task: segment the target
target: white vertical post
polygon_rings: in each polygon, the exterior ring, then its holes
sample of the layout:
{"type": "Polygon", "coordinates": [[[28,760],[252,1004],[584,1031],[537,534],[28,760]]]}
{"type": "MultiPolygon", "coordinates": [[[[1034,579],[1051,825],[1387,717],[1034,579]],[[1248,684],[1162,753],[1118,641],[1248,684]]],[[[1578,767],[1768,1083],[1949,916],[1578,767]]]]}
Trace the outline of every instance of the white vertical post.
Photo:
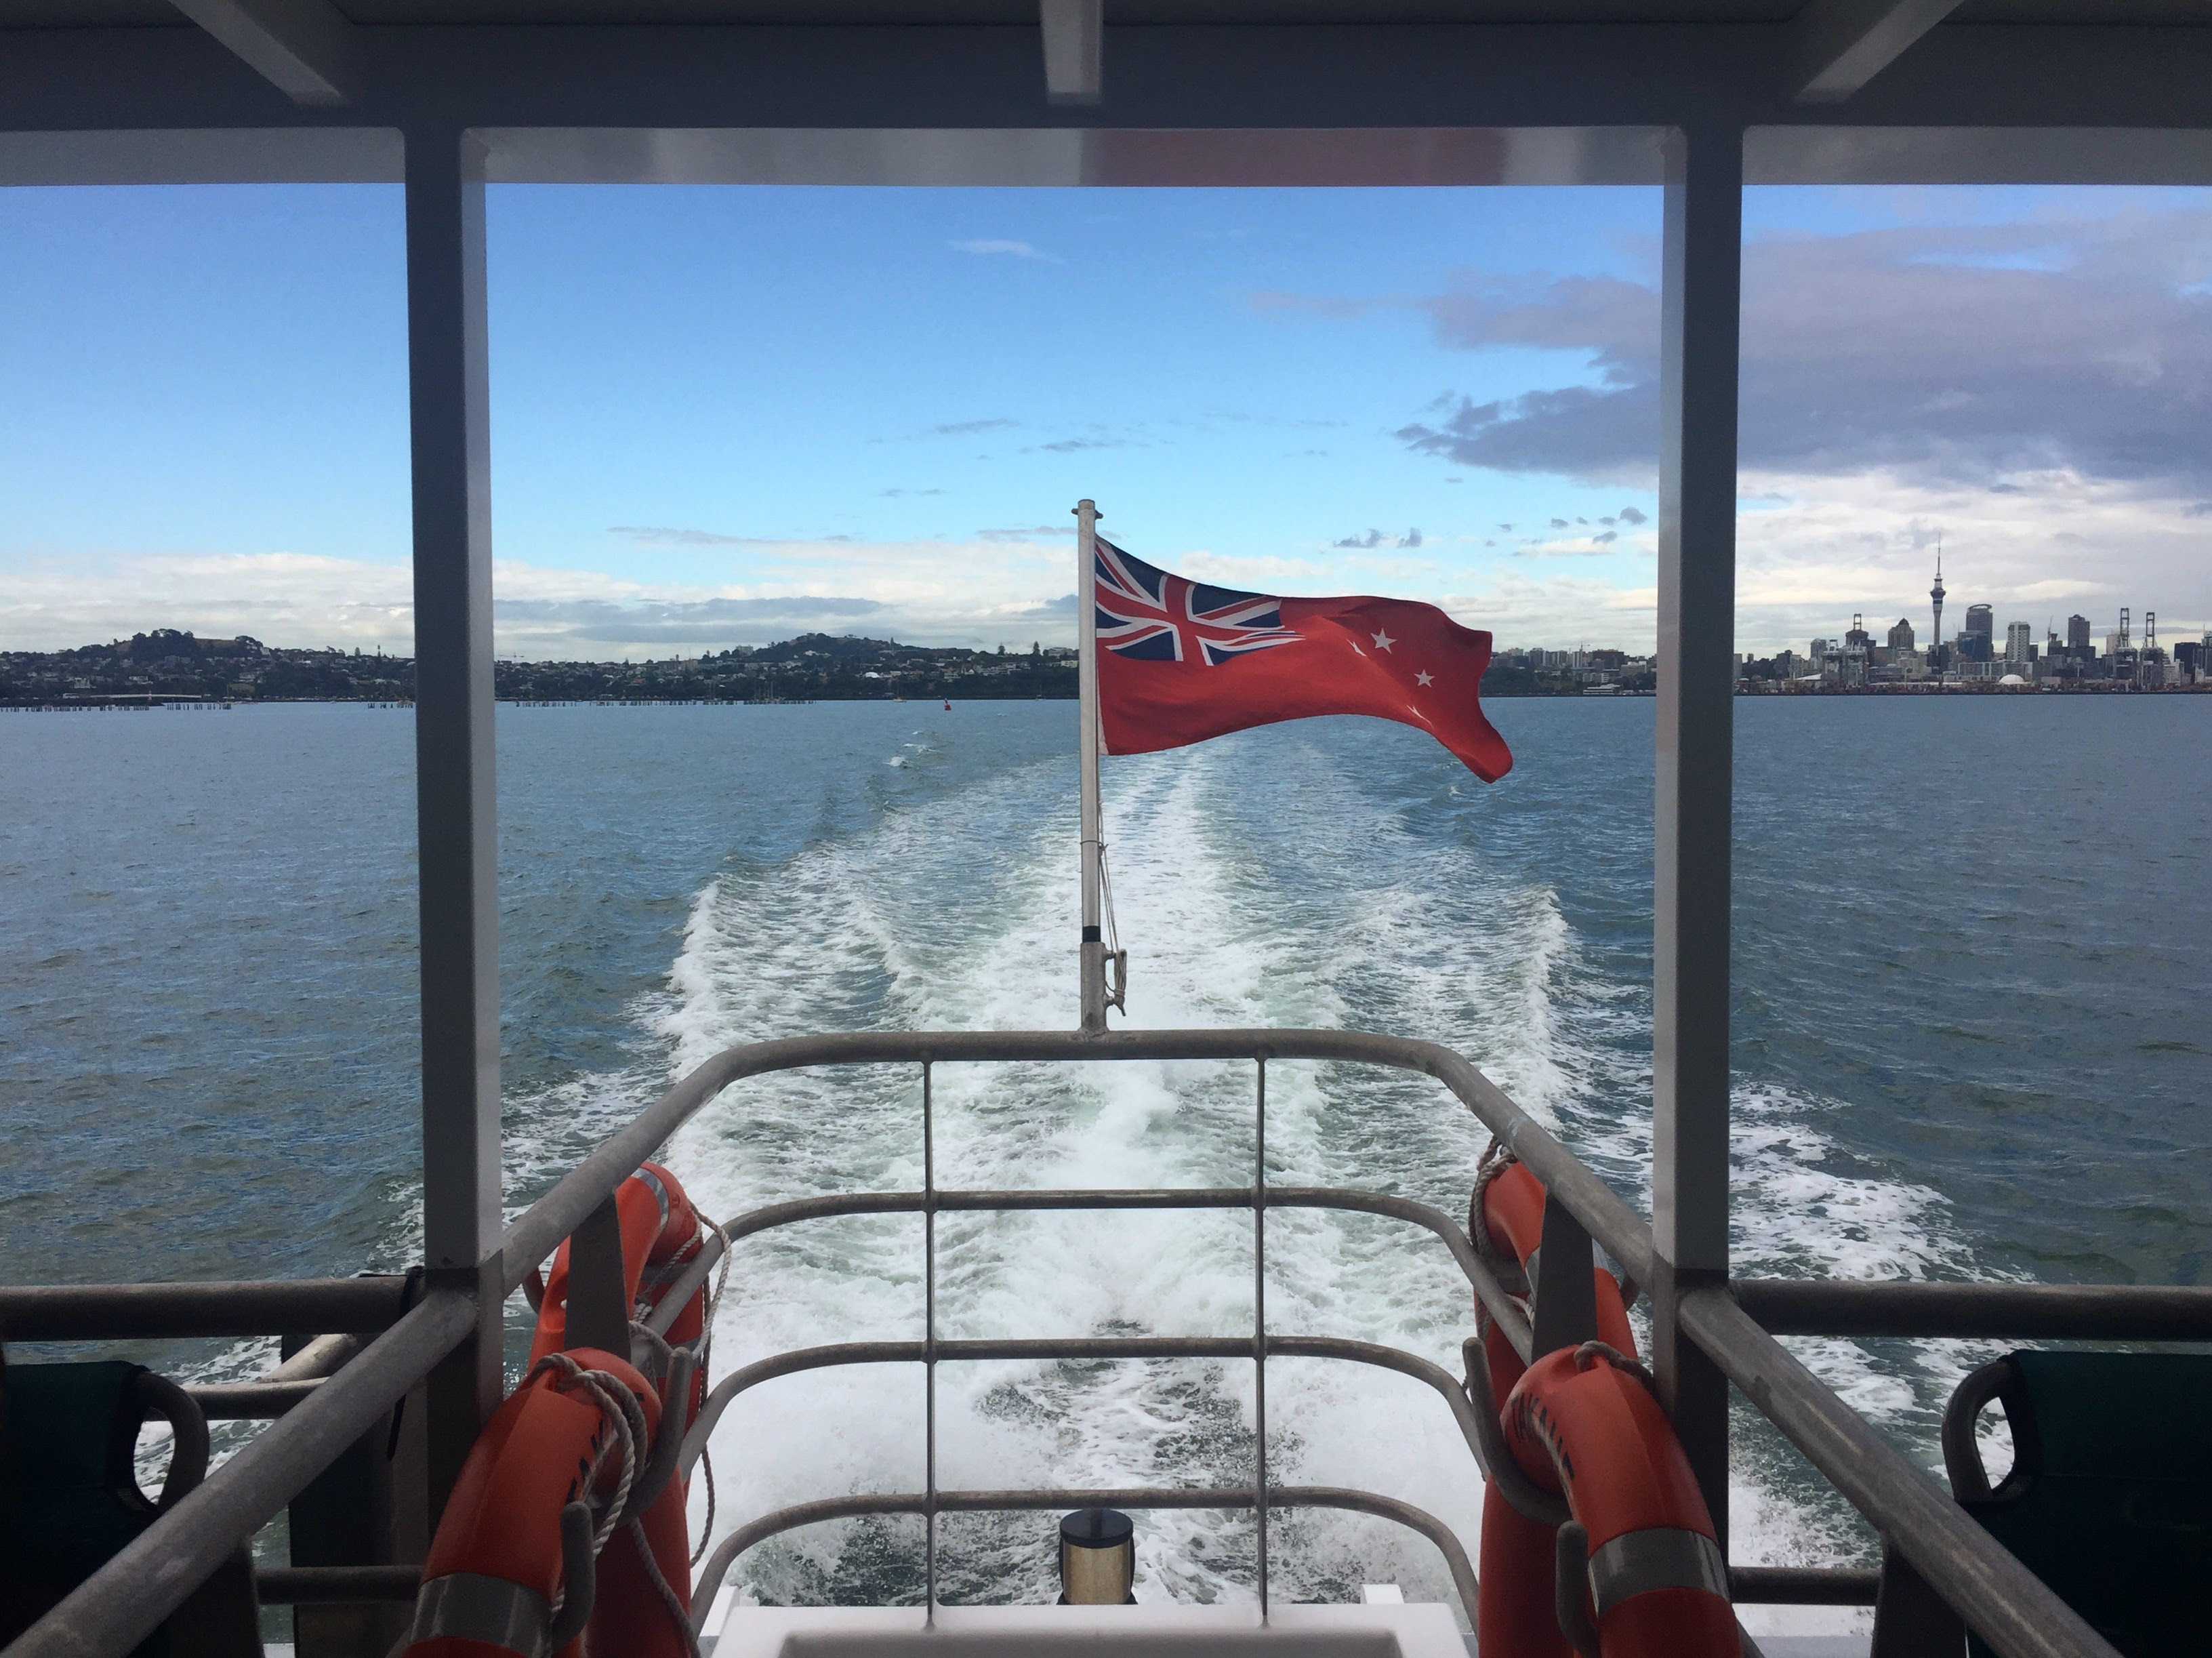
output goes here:
{"type": "Polygon", "coordinates": [[[1079,619],[1079,754],[1081,923],[1079,965],[1079,1032],[1089,1035],[1105,1031],[1105,948],[1101,930],[1100,870],[1101,812],[1099,793],[1100,747],[1095,605],[1095,524],[1098,515],[1093,501],[1086,498],[1077,503],[1077,599],[1079,619]]]}
{"type": "Polygon", "coordinates": [[[449,128],[407,133],[405,185],[414,549],[425,1265],[432,1278],[468,1288],[479,1296],[479,1330],[431,1375],[428,1401],[430,1500],[434,1516],[500,1391],[501,1374],[500,1062],[483,150],[471,136],[449,128]]]}
{"type": "Polygon", "coordinates": [[[1260,1614],[1263,1625],[1270,1614],[1270,1564],[1267,1533],[1269,1525],[1267,1375],[1266,1228],[1267,1212],[1266,1060],[1263,1055],[1255,1061],[1255,1118],[1253,1191],[1255,1263],[1255,1495],[1256,1578],[1260,1614]]]}
{"type": "Polygon", "coordinates": [[[1742,132],[1719,126],[1672,134],[1666,146],[1662,301],[1662,454],[1657,584],[1659,661],[1655,766],[1654,1114],[1655,1365],[1661,1389],[1725,1545],[1727,1536],[1728,1387],[1717,1368],[1682,1335],[1675,1317],[1678,1295],[1690,1287],[1724,1281],[1729,1269],[1730,883],[1735,571],[1742,132]]]}
{"type": "Polygon", "coordinates": [[[921,1067],[924,1182],[925,1302],[924,1362],[925,1366],[925,1621],[933,1627],[938,1596],[937,1566],[938,1478],[937,1473],[937,1308],[935,1289],[937,1196],[934,1183],[933,1087],[932,1063],[925,1059],[921,1067]]]}

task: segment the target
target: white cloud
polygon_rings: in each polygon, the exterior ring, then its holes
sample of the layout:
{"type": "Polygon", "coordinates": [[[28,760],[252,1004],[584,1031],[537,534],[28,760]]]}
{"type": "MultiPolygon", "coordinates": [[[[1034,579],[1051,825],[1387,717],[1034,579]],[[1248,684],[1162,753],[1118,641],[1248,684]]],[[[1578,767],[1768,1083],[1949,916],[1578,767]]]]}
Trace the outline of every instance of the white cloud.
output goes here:
{"type": "Polygon", "coordinates": [[[1437,602],[1462,625],[1492,631],[1498,648],[1614,647],[1641,654],[1651,650],[1656,628],[1656,589],[1650,587],[1622,588],[1601,578],[1501,569],[1493,571],[1472,590],[1443,594],[1437,602]]]}
{"type": "Polygon", "coordinates": [[[0,563],[0,649],[48,649],[100,642],[159,626],[174,626],[212,637],[247,634],[287,646],[412,649],[412,580],[408,566],[283,552],[252,554],[162,553],[102,556],[16,558],[0,563]]]}
{"type": "MultiPolygon", "coordinates": [[[[2037,630],[2080,610],[2102,635],[2122,605],[2159,611],[2164,634],[2191,637],[2212,615],[2212,518],[2191,514],[2195,503],[2143,483],[2051,472],[2014,475],[2002,491],[1880,472],[1842,477],[1757,472],[1744,474],[1738,539],[1737,649],[1761,653],[1841,632],[1857,612],[1880,633],[1905,615],[1924,642],[1936,537],[1944,537],[1948,631],[1976,601],[2037,630]]],[[[586,660],[716,649],[821,630],[933,643],[1073,643],[1071,548],[1059,527],[1039,524],[1030,535],[994,530],[951,541],[746,540],[744,581],[662,580],[503,559],[495,567],[495,639],[503,655],[586,660]]],[[[243,632],[281,644],[412,650],[411,576],[406,565],[285,553],[0,557],[0,649],[64,648],[167,625],[219,637],[243,632]]],[[[1381,593],[1435,601],[1506,645],[1609,645],[1648,651],[1655,636],[1649,528],[1602,545],[1585,528],[1536,544],[1435,558],[1395,548],[1301,549],[1254,557],[1193,547],[1150,549],[1156,561],[1191,577],[1243,589],[1291,594],[1381,593]]]]}
{"type": "MultiPolygon", "coordinates": [[[[1073,575],[1067,545],[978,539],[959,543],[754,541],[746,549],[757,578],[744,582],[660,582],[502,559],[495,564],[495,642],[502,655],[591,659],[702,650],[767,642],[808,631],[852,631],[922,643],[981,644],[1072,642],[1072,622],[1039,609],[1065,599],[1073,575]]],[[[275,645],[413,650],[412,576],[408,565],[284,553],[18,556],[0,560],[0,649],[67,649],[165,625],[216,637],[246,633],[275,645]]]]}
{"type": "Polygon", "coordinates": [[[1005,256],[1053,263],[1064,263],[1059,257],[1040,250],[1027,241],[1001,239],[954,240],[948,245],[956,251],[979,256],[1005,256]]]}

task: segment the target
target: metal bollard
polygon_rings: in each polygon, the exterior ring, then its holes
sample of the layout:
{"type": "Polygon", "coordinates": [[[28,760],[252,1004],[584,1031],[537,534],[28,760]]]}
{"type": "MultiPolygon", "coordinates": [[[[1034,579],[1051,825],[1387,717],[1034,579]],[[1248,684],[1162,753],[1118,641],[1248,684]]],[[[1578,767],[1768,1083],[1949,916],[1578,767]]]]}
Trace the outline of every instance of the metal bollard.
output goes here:
{"type": "Polygon", "coordinates": [[[1133,1525],[1127,1515],[1109,1509],[1085,1509],[1064,1515],[1060,1527],[1060,1566],[1063,1588],[1062,1605],[1133,1605],[1133,1525]]]}

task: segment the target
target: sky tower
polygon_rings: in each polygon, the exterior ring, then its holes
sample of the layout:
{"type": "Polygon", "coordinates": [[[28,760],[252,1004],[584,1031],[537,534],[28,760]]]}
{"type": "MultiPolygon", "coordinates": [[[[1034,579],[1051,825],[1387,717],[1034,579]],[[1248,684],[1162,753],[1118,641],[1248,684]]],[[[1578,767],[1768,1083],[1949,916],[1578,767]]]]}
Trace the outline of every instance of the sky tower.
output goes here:
{"type": "Polygon", "coordinates": [[[1940,649],[1942,643],[1942,619],[1945,592],[1941,570],[1942,541],[1939,535],[1936,576],[1929,593],[1933,608],[1933,630],[1931,638],[1931,651],[1940,649]]]}

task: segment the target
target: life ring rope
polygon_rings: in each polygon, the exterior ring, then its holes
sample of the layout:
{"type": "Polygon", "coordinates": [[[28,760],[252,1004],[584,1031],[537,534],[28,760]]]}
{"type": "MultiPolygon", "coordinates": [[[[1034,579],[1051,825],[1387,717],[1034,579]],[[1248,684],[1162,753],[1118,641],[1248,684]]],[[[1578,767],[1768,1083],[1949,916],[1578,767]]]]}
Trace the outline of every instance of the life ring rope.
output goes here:
{"type": "MultiPolygon", "coordinates": [[[[642,1528],[642,1503],[631,1503],[632,1486],[643,1469],[638,1447],[652,1442],[641,1405],[611,1373],[584,1368],[566,1351],[546,1355],[532,1368],[531,1376],[550,1370],[581,1387],[594,1399],[612,1431],[609,1445],[619,1444],[621,1465],[617,1484],[593,1532],[592,1554],[596,1559],[617,1527],[629,1530],[647,1580],[683,1637],[692,1658],[699,1658],[700,1649],[688,1610],[665,1579],[642,1528]]],[[[671,1377],[679,1387],[672,1390],[670,1413],[661,1437],[668,1445],[680,1447],[681,1433],[674,1401],[689,1388],[688,1366],[671,1364],[671,1377]]],[[[656,1180],[653,1184],[665,1209],[665,1192],[656,1180]]],[[[641,1493],[648,1500],[659,1494],[656,1490],[641,1493]]],[[[594,1462],[593,1484],[602,1463],[594,1462]]],[[[672,1470],[673,1456],[665,1460],[672,1470]]]]}

